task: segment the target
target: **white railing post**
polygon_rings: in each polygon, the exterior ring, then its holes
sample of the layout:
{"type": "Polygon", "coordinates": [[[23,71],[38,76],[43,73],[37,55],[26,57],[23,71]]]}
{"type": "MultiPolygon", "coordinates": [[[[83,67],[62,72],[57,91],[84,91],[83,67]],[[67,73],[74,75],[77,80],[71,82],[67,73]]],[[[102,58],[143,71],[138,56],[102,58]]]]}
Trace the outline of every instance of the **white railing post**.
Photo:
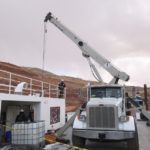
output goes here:
{"type": "Polygon", "coordinates": [[[32,95],[32,78],[30,78],[30,95],[32,95]]]}
{"type": "Polygon", "coordinates": [[[12,76],[10,72],[9,74],[9,94],[11,94],[11,80],[12,76]]]}
{"type": "Polygon", "coordinates": [[[67,88],[65,86],[64,91],[64,99],[66,99],[66,92],[67,88]]]}
{"type": "Polygon", "coordinates": [[[56,89],[57,98],[59,98],[60,92],[58,85],[57,87],[56,85],[57,89],[57,91],[56,89]]]}
{"type": "Polygon", "coordinates": [[[42,80],[41,84],[42,84],[41,88],[42,87],[41,91],[42,91],[41,95],[43,98],[44,94],[43,85],[44,87],[43,82],[42,80]]]}

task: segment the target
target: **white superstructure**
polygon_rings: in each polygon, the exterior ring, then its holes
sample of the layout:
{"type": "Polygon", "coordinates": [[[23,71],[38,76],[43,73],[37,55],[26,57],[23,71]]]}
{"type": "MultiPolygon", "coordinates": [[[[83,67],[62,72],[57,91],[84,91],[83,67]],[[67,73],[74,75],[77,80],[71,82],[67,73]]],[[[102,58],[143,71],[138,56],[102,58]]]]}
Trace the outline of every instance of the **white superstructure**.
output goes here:
{"type": "Polygon", "coordinates": [[[65,96],[64,94],[64,98],[58,98],[58,89],[57,85],[55,85],[30,78],[12,73],[6,71],[0,70],[0,109],[1,121],[6,128],[6,131],[10,130],[12,125],[15,123],[16,116],[19,114],[20,109],[24,109],[26,117],[27,116],[29,115],[29,111],[32,109],[34,117],[33,116],[34,120],[43,120],[45,123],[45,132],[47,132],[47,130],[55,130],[61,127],[65,124],[65,96]]]}

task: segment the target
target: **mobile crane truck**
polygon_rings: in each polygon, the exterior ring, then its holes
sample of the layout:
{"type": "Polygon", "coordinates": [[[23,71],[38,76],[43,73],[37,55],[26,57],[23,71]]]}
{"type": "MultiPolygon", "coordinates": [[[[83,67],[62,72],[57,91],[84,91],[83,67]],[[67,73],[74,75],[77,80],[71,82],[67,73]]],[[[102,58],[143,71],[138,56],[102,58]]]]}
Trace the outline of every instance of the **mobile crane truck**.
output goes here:
{"type": "Polygon", "coordinates": [[[126,103],[125,90],[124,86],[118,84],[119,79],[124,81],[128,81],[130,76],[125,73],[121,71],[114,66],[105,58],[98,53],[91,47],[77,36],[61,23],[49,12],[45,18],[44,22],[50,21],[54,25],[63,33],[77,45],[80,49],[84,57],[87,59],[92,70],[97,79],[100,81],[102,80],[100,75],[90,58],[94,60],[107,71],[113,76],[113,78],[108,85],[88,85],[88,98],[85,109],[84,107],[79,115],[74,119],[72,133],[72,141],[74,146],[85,147],[85,143],[88,138],[88,140],[111,141],[126,141],[128,150],[139,150],[138,132],[137,131],[136,123],[133,116],[126,115],[126,103]]]}

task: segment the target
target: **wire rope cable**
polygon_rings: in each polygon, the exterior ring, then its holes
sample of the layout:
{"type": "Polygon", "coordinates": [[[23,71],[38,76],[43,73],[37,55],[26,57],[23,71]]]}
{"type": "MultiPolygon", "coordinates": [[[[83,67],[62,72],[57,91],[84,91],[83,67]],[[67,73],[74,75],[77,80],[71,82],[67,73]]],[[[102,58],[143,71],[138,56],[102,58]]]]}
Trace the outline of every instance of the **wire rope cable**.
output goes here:
{"type": "Polygon", "coordinates": [[[46,38],[47,36],[46,35],[47,31],[46,22],[44,22],[44,28],[43,41],[43,48],[42,61],[42,81],[44,79],[44,75],[45,65],[45,60],[46,46],[46,38]]]}

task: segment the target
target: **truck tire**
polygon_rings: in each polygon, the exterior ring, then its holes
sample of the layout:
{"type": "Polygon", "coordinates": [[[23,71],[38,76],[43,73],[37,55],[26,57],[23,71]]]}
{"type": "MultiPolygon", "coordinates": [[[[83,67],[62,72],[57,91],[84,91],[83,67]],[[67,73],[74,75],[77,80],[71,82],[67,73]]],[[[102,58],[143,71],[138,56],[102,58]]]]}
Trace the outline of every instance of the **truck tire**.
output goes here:
{"type": "Polygon", "coordinates": [[[141,120],[145,121],[149,121],[148,120],[141,111],[140,116],[141,120]]]}
{"type": "Polygon", "coordinates": [[[72,136],[72,141],[73,145],[80,148],[84,148],[85,146],[86,139],[84,138],[73,135],[72,136]]]}
{"type": "Polygon", "coordinates": [[[139,150],[139,146],[138,133],[136,123],[135,124],[135,134],[134,138],[131,139],[127,141],[128,149],[129,150],[139,150]]]}

